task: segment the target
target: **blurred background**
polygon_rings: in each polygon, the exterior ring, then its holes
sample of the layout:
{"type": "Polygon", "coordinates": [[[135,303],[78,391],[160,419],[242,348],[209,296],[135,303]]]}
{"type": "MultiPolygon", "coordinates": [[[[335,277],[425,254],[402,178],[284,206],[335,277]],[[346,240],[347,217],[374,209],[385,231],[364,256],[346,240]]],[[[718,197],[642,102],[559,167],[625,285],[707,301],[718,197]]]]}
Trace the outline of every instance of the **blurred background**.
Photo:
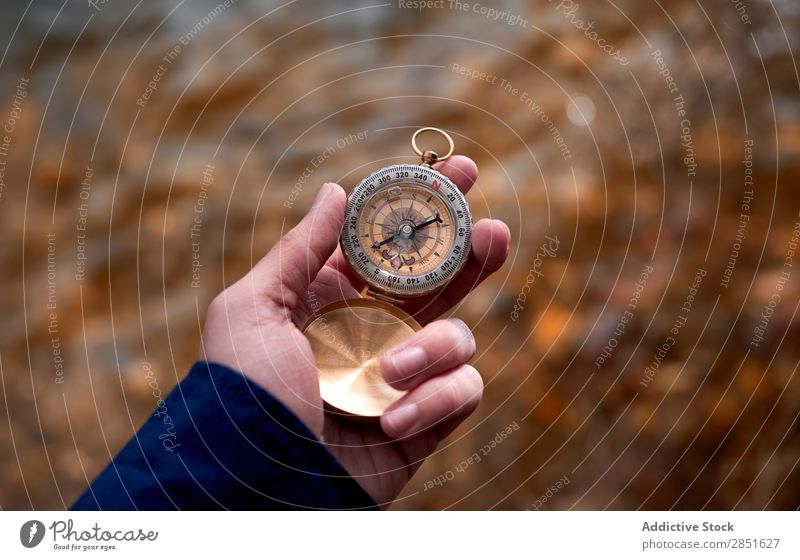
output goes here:
{"type": "Polygon", "coordinates": [[[220,0],[38,0],[0,4],[0,222],[4,238],[0,250],[1,508],[68,508],[194,362],[205,308],[213,296],[240,277],[306,211],[322,181],[337,180],[348,190],[378,166],[414,161],[408,137],[417,126],[443,127],[480,167],[480,178],[468,198],[475,218],[496,217],[509,223],[513,238],[509,263],[453,311],[475,331],[487,393],[478,412],[437,450],[404,491],[395,509],[797,509],[800,505],[799,265],[795,252],[800,233],[800,78],[796,57],[800,43],[800,4],[791,0],[448,2],[414,8],[411,2],[220,0]]]}

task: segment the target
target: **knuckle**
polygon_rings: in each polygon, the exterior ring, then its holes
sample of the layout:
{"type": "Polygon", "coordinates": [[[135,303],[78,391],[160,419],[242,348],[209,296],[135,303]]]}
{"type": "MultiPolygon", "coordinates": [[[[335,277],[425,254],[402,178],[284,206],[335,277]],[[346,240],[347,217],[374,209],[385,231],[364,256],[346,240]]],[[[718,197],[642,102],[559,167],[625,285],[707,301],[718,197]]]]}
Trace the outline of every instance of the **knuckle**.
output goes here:
{"type": "Polygon", "coordinates": [[[387,353],[380,358],[379,367],[384,380],[390,383],[401,382],[404,380],[404,374],[395,366],[395,362],[391,353],[387,353]]]}
{"type": "Polygon", "coordinates": [[[475,410],[480,402],[483,394],[484,383],[476,369],[465,364],[456,370],[451,378],[438,389],[437,397],[451,413],[462,414],[468,414],[475,410]]]}
{"type": "Polygon", "coordinates": [[[443,403],[444,407],[447,411],[453,411],[459,409],[463,403],[462,394],[457,380],[453,380],[449,382],[442,384],[437,393],[437,400],[443,403]]]}

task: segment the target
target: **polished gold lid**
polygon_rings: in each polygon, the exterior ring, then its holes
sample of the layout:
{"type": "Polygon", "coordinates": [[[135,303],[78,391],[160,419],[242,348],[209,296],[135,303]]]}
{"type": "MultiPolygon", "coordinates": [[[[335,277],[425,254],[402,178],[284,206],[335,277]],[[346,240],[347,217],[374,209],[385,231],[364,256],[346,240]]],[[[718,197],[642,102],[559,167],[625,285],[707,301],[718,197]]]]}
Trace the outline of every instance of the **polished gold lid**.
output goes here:
{"type": "Polygon", "coordinates": [[[410,315],[388,303],[367,298],[360,298],[335,302],[324,307],[312,315],[302,328],[303,332],[310,342],[320,376],[320,389],[322,398],[332,410],[360,418],[378,418],[393,403],[406,393],[395,389],[385,382],[380,370],[380,360],[385,352],[422,328],[410,315]]]}

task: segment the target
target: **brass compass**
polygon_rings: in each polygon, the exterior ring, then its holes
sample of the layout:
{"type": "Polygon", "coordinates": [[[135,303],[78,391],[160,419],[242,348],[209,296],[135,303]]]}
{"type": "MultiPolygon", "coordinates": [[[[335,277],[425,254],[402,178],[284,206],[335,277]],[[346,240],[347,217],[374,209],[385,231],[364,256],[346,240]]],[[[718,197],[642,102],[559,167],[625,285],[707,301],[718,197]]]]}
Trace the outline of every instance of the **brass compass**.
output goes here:
{"type": "Polygon", "coordinates": [[[343,253],[351,267],[367,286],[363,297],[335,302],[316,311],[301,329],[311,344],[320,375],[321,397],[329,407],[339,412],[362,418],[376,418],[405,393],[391,387],[384,381],[379,368],[380,359],[385,352],[422,327],[401,308],[405,299],[428,295],[440,290],[459,273],[467,260],[470,248],[471,216],[465,197],[449,179],[432,168],[433,164],[451,156],[455,145],[450,136],[440,129],[428,127],[416,130],[411,140],[413,150],[422,160],[421,164],[399,164],[380,169],[362,180],[349,196],[340,243],[343,253]],[[448,153],[440,158],[435,152],[419,150],[416,137],[427,130],[444,136],[449,145],[448,153]]]}

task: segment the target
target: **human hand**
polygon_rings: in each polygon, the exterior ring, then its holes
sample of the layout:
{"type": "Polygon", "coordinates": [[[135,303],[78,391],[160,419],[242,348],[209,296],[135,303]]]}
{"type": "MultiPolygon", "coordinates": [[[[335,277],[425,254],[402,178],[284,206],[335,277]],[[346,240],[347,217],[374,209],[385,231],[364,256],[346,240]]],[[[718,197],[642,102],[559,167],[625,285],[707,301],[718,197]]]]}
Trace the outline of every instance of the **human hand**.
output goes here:
{"type": "MultiPolygon", "coordinates": [[[[381,359],[381,371],[389,384],[408,393],[386,411],[378,423],[357,421],[325,411],[320,395],[318,374],[310,344],[299,329],[314,309],[333,301],[359,297],[364,286],[346,262],[338,245],[347,197],[340,186],[327,182],[320,190],[310,211],[246,276],[219,294],[210,304],[202,337],[201,358],[236,369],[269,391],[301,419],[380,506],[388,506],[439,442],[477,408],[484,385],[478,372],[466,363],[475,353],[475,341],[468,327],[458,319],[433,320],[461,300],[465,295],[504,263],[510,242],[509,228],[501,221],[484,219],[474,223],[471,252],[462,272],[438,293],[406,301],[402,307],[425,327],[391,350],[381,359]]],[[[466,193],[473,184],[477,175],[476,164],[464,156],[455,156],[434,166],[466,193]]]]}

